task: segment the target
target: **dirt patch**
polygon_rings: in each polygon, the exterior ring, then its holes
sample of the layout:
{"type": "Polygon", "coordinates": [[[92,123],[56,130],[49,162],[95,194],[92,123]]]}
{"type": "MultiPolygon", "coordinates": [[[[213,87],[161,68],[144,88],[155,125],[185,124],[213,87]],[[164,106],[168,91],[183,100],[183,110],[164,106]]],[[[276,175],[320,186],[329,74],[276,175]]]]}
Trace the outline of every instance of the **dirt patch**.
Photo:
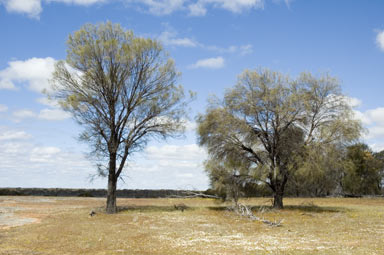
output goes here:
{"type": "Polygon", "coordinates": [[[26,224],[39,222],[39,219],[33,218],[27,218],[18,216],[12,213],[1,213],[0,216],[0,229],[6,229],[11,227],[20,226],[26,224]]]}
{"type": "Polygon", "coordinates": [[[51,214],[59,213],[74,209],[87,207],[87,204],[82,199],[67,197],[69,198],[57,197],[33,197],[29,196],[23,197],[7,197],[0,197],[0,229],[7,229],[13,227],[21,226],[26,224],[37,223],[41,222],[46,217],[51,214]]]}

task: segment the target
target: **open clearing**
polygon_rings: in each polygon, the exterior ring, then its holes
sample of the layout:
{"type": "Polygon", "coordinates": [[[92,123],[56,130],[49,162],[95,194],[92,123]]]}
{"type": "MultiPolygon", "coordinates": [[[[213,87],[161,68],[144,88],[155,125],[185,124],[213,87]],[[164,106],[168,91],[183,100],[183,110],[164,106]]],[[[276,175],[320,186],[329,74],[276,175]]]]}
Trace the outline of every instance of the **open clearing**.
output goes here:
{"type": "Polygon", "coordinates": [[[384,198],[349,199],[343,198],[288,198],[284,200],[287,209],[279,211],[264,209],[271,204],[268,198],[243,199],[242,202],[252,206],[256,215],[272,221],[284,219],[282,227],[271,227],[257,221],[252,221],[225,210],[227,205],[208,199],[117,199],[121,210],[117,215],[108,215],[101,212],[105,202],[104,198],[21,197],[6,197],[0,197],[0,254],[214,254],[384,254],[384,198]],[[173,204],[185,203],[189,208],[183,212],[175,210],[173,204]],[[97,214],[92,217],[88,216],[91,210],[95,210],[97,214]]]}

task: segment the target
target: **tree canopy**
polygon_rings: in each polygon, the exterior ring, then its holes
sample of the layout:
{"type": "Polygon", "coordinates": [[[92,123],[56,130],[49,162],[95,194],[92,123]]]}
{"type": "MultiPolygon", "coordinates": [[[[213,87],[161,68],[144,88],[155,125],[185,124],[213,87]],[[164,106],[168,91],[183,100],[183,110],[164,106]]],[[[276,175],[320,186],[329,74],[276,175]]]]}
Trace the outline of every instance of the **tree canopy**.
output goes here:
{"type": "Polygon", "coordinates": [[[247,70],[239,76],[238,83],[232,88],[227,90],[223,99],[212,99],[205,114],[200,115],[197,120],[198,124],[199,145],[207,147],[210,157],[220,160],[240,159],[244,161],[250,162],[251,176],[256,179],[267,184],[274,191],[274,208],[283,208],[283,197],[286,184],[291,175],[308,159],[311,151],[322,151],[331,145],[345,146],[360,136],[361,126],[359,122],[353,118],[352,110],[342,93],[337,80],[327,74],[317,77],[309,73],[303,73],[296,79],[292,79],[280,73],[267,70],[247,70]]]}
{"type": "Polygon", "coordinates": [[[97,158],[99,173],[108,177],[107,213],[116,213],[116,183],[127,163],[128,158],[135,152],[142,150],[149,140],[153,138],[163,138],[176,135],[183,131],[186,104],[183,87],[176,84],[179,74],[175,68],[174,61],[170,59],[158,41],[134,36],[132,31],[124,30],[120,25],[109,23],[95,25],[89,24],[85,25],[79,30],[70,35],[67,44],[67,57],[65,61],[59,61],[56,65],[52,81],[53,85],[52,97],[58,100],[66,111],[70,112],[77,122],[85,128],[80,136],[81,140],[88,142],[92,149],[91,155],[97,158]]]}

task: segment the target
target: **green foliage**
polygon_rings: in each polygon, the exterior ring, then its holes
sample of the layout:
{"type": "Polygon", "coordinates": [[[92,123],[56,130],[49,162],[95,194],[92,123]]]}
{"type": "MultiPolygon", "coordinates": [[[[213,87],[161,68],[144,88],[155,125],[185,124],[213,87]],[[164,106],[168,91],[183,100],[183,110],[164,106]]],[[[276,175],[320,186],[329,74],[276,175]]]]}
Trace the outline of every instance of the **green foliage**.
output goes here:
{"type": "Polygon", "coordinates": [[[282,208],[282,198],[287,181],[300,168],[306,168],[310,174],[312,168],[303,166],[310,163],[310,158],[318,152],[333,147],[342,147],[359,137],[361,129],[360,123],[352,118],[352,111],[345,98],[341,93],[337,80],[329,75],[324,75],[318,78],[308,73],[301,74],[297,79],[292,79],[279,73],[266,70],[246,71],[240,76],[237,84],[234,88],[227,90],[223,100],[215,99],[211,101],[206,113],[197,117],[198,126],[199,144],[206,147],[212,158],[223,162],[235,160],[248,163],[253,179],[269,184],[275,195],[275,207],[282,208]]]}
{"type": "Polygon", "coordinates": [[[126,164],[126,159],[143,148],[151,138],[165,138],[178,135],[183,131],[186,117],[185,107],[187,103],[184,99],[184,89],[176,84],[179,74],[175,68],[173,60],[169,58],[159,42],[151,39],[136,37],[132,31],[125,31],[120,25],[109,22],[104,24],[95,25],[89,24],[83,26],[80,30],[69,36],[66,61],[59,61],[56,66],[52,81],[53,87],[52,98],[57,99],[65,110],[69,111],[72,115],[84,128],[80,139],[89,143],[92,149],[90,155],[96,160],[99,175],[108,176],[109,182],[108,190],[112,192],[111,196],[115,198],[116,182],[126,164]]]}
{"type": "MultiPolygon", "coordinates": [[[[175,135],[183,129],[186,102],[183,101],[184,95],[183,88],[175,84],[179,75],[175,69],[173,60],[168,58],[158,41],[134,36],[133,31],[126,31],[118,24],[107,23],[98,25],[86,24],[80,30],[69,36],[68,42],[67,59],[57,63],[52,82],[54,91],[52,96],[59,100],[64,109],[72,113],[73,117],[81,124],[86,127],[80,137],[84,141],[90,142],[93,147],[93,155],[109,158],[109,153],[117,153],[123,155],[132,153],[143,148],[149,138],[156,136],[165,137],[171,135],[175,135]],[[125,149],[129,150],[125,154],[125,149]]],[[[123,164],[123,158],[118,158],[123,164]]]]}
{"type": "Polygon", "coordinates": [[[378,172],[380,177],[380,186],[382,194],[384,194],[384,150],[381,151],[376,153],[374,153],[375,160],[376,158],[380,163],[380,168],[378,172]]]}
{"type": "Polygon", "coordinates": [[[381,172],[383,168],[383,162],[376,157],[369,147],[365,144],[356,144],[348,147],[347,156],[348,165],[345,170],[343,181],[343,186],[344,192],[351,194],[358,195],[371,195],[380,194],[381,188],[381,183],[382,179],[381,172]]]}
{"type": "Polygon", "coordinates": [[[325,147],[312,145],[307,148],[305,156],[302,163],[297,170],[293,172],[291,177],[288,182],[287,188],[287,192],[292,195],[299,196],[313,196],[317,197],[324,196],[342,192],[338,190],[340,185],[343,170],[347,164],[345,160],[345,148],[332,144],[325,147]]]}
{"type": "Polygon", "coordinates": [[[238,199],[242,196],[242,189],[244,186],[246,184],[249,172],[249,167],[247,166],[247,162],[241,162],[230,160],[224,162],[213,159],[211,159],[205,162],[205,168],[211,182],[211,186],[215,191],[215,193],[222,197],[224,201],[225,200],[233,200],[237,204],[238,199]]]}

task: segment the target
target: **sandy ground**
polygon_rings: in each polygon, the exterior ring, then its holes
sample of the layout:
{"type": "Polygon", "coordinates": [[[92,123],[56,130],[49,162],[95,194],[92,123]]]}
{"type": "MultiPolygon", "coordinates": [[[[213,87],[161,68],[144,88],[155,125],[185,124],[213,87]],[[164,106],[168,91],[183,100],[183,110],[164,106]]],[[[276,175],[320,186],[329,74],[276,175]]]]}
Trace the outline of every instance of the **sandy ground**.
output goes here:
{"type": "MultiPolygon", "coordinates": [[[[79,200],[83,200],[82,198],[64,197],[39,197],[29,196],[27,197],[23,196],[17,197],[13,196],[11,197],[5,196],[0,198],[0,229],[6,229],[33,223],[39,223],[44,218],[53,213],[58,213],[76,208],[82,208],[87,207],[87,204],[83,205],[79,205],[78,203],[73,203],[79,200]]],[[[100,204],[105,200],[102,198],[95,198],[94,200],[100,200],[100,204]]]]}
{"type": "Polygon", "coordinates": [[[268,198],[243,199],[243,203],[255,206],[254,214],[269,220],[284,220],[281,227],[271,227],[258,221],[252,221],[226,210],[224,205],[211,200],[199,199],[117,199],[121,210],[117,215],[104,214],[105,198],[54,197],[0,197],[0,254],[108,254],[142,254],[152,255],[175,254],[242,254],[333,255],[384,255],[384,199],[380,198],[347,199],[343,198],[285,198],[286,209],[279,211],[269,209],[260,211],[266,205],[268,198]],[[181,202],[185,203],[189,208],[183,212],[174,209],[173,205],[181,202]],[[93,217],[89,216],[90,209],[98,213],[93,217]]]}

